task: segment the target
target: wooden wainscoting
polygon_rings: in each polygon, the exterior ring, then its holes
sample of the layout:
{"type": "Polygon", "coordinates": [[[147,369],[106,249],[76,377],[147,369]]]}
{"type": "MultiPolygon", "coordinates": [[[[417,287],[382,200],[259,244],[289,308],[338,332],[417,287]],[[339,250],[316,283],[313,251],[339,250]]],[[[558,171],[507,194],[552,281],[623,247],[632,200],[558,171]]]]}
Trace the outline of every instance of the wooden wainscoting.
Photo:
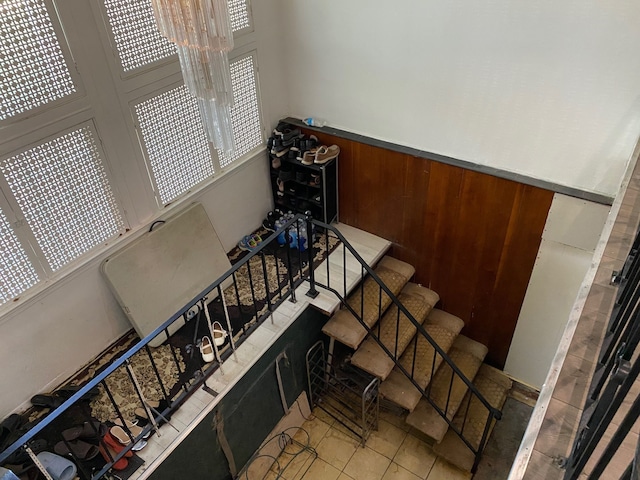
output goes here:
{"type": "Polygon", "coordinates": [[[340,221],[393,241],[392,255],[417,267],[415,280],[441,294],[441,308],[462,318],[465,323],[464,334],[488,346],[488,363],[498,368],[503,368],[540,243],[543,230],[554,192],[422,158],[412,156],[317,132],[306,132],[316,134],[323,143],[340,145],[341,151],[339,166],[339,215],[340,221]]]}

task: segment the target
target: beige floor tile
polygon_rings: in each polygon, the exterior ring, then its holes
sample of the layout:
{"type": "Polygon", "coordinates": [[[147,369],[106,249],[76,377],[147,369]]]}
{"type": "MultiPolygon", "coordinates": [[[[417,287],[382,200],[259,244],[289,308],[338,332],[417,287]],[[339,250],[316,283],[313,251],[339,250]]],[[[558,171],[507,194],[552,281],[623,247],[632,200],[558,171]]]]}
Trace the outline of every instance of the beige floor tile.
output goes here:
{"type": "Polygon", "coordinates": [[[422,480],[422,479],[394,462],[392,462],[389,466],[387,470],[381,480],[422,480]]]}
{"type": "Polygon", "coordinates": [[[393,461],[413,473],[424,479],[430,471],[436,459],[436,456],[428,445],[411,435],[407,435],[395,456],[393,461]]]}
{"type": "Polygon", "coordinates": [[[344,469],[344,473],[350,476],[356,480],[380,480],[391,462],[391,460],[383,455],[367,447],[363,448],[358,448],[344,469]]]}
{"type": "Polygon", "coordinates": [[[470,480],[472,476],[471,473],[463,471],[445,461],[441,458],[438,457],[426,480],[470,480]]]}
{"type": "Polygon", "coordinates": [[[313,417],[317,417],[318,418],[326,423],[331,426],[335,424],[335,419],[328,414],[323,410],[317,407],[313,409],[312,413],[313,417]]]}
{"type": "Polygon", "coordinates": [[[276,472],[280,471],[281,477],[287,480],[294,480],[302,477],[310,465],[316,460],[316,456],[310,452],[303,450],[300,446],[294,445],[288,445],[278,458],[278,462],[273,465],[271,470],[276,472]]]}
{"type": "Polygon", "coordinates": [[[308,445],[315,448],[326,434],[331,427],[318,417],[313,417],[313,419],[307,421],[302,425],[302,429],[297,432],[293,438],[304,445],[308,445]]]}
{"type": "Polygon", "coordinates": [[[588,388],[596,365],[592,361],[569,354],[566,357],[553,393],[553,397],[567,404],[581,409],[585,403],[588,392],[588,388]]]}
{"type": "Polygon", "coordinates": [[[341,473],[338,469],[324,461],[318,458],[313,463],[309,469],[304,475],[304,476],[298,477],[305,480],[337,480],[341,473]]]}
{"type": "Polygon", "coordinates": [[[366,446],[391,459],[394,457],[407,434],[407,432],[389,423],[384,420],[380,420],[377,431],[372,432],[367,441],[366,446]]]}
{"type": "Polygon", "coordinates": [[[331,428],[319,444],[316,449],[319,457],[335,467],[341,470],[345,467],[358,447],[360,448],[357,440],[333,428],[331,428]]]}
{"type": "Polygon", "coordinates": [[[405,422],[406,415],[399,415],[392,412],[380,409],[379,418],[388,422],[404,431],[409,431],[411,427],[405,422]]]}
{"type": "Polygon", "coordinates": [[[552,458],[545,455],[534,449],[531,456],[530,460],[523,478],[525,480],[562,480],[564,476],[564,470],[560,469],[557,464],[552,458]]]}
{"type": "Polygon", "coordinates": [[[574,436],[577,430],[579,417],[581,413],[579,409],[554,398],[552,398],[549,403],[534,449],[551,458],[565,457],[569,455],[572,447],[574,436]]]}
{"type": "Polygon", "coordinates": [[[353,480],[352,478],[347,475],[343,472],[342,472],[338,478],[337,480],[353,480]]]}

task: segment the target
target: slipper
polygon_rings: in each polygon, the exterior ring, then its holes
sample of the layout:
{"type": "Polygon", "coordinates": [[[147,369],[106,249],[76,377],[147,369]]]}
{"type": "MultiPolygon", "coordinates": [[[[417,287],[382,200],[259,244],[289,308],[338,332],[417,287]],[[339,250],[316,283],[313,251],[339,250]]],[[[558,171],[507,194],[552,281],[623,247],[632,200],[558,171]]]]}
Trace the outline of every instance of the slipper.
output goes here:
{"type": "Polygon", "coordinates": [[[74,463],[67,459],[58,455],[46,451],[38,454],[37,458],[54,480],[71,480],[75,478],[77,471],[76,465],[74,463]]]}
{"type": "Polygon", "coordinates": [[[131,435],[130,437],[126,430],[120,425],[116,425],[110,428],[109,433],[115,438],[123,445],[126,446],[131,443],[131,437],[135,440],[142,434],[143,430],[144,429],[136,425],[131,424],[128,428],[131,435]]]}
{"type": "Polygon", "coordinates": [[[54,451],[59,455],[64,456],[72,455],[78,459],[83,460],[90,460],[94,458],[98,455],[99,451],[96,446],[81,440],[75,440],[66,443],[62,441],[58,442],[54,447],[54,451]]]}
{"type": "Polygon", "coordinates": [[[53,409],[57,408],[64,403],[64,399],[58,396],[47,394],[39,394],[31,397],[31,403],[35,406],[44,407],[48,408],[53,409]]]}
{"type": "Polygon", "coordinates": [[[115,470],[125,470],[128,466],[128,460],[123,457],[114,463],[112,463],[117,453],[116,451],[107,446],[100,444],[99,446],[99,450],[102,455],[104,459],[108,464],[112,464],[111,467],[115,470]]]}
{"type": "Polygon", "coordinates": [[[78,425],[62,431],[61,436],[67,441],[75,440],[80,438],[88,440],[98,440],[106,434],[107,430],[107,426],[98,421],[93,421],[91,422],[86,422],[82,425],[78,425]]]}
{"type": "MultiPolygon", "coordinates": [[[[141,435],[144,430],[143,426],[138,425],[137,422],[132,422],[128,420],[125,420],[127,427],[133,436],[137,438],[141,435]]],[[[124,426],[121,419],[118,418],[113,422],[118,426],[122,427],[124,426]]],[[[150,431],[143,435],[142,434],[142,439],[148,439],[152,432],[150,431]]],[[[158,406],[159,406],[159,402],[156,402],[158,406]]]]}
{"type": "MultiPolygon", "coordinates": [[[[30,461],[30,458],[24,449],[18,449],[10,455],[5,461],[7,464],[23,464],[30,461]]],[[[45,450],[48,445],[46,440],[42,439],[37,439],[27,442],[32,451],[36,454],[45,450]]],[[[27,432],[25,431],[15,431],[10,436],[5,448],[12,444],[27,432]]]]}
{"type": "MultiPolygon", "coordinates": [[[[72,385],[68,385],[59,388],[53,392],[53,395],[58,396],[66,400],[83,388],[82,386],[72,385]]],[[[81,400],[88,401],[96,397],[99,392],[95,388],[90,390],[81,397],[81,400]]]]}
{"type": "MultiPolygon", "coordinates": [[[[119,453],[126,447],[120,443],[117,439],[108,432],[103,438],[103,441],[109,448],[117,453],[119,453]]],[[[133,456],[133,454],[131,451],[127,451],[124,455],[124,457],[129,458],[133,456]]]]}
{"type": "Polygon", "coordinates": [[[241,239],[238,243],[238,247],[242,250],[251,252],[257,249],[262,242],[262,238],[256,234],[247,235],[241,239]]]}

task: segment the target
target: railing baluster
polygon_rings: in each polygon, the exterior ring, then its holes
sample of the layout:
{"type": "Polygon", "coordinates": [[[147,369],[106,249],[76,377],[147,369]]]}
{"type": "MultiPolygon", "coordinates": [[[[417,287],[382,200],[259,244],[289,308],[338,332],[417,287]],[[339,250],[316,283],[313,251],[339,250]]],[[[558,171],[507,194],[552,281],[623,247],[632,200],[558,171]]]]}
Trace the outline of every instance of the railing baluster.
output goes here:
{"type": "Polygon", "coordinates": [[[160,386],[163,397],[168,403],[169,400],[169,395],[165,387],[154,359],[150,348],[147,343],[144,348],[151,362],[152,368],[160,386]]]}
{"type": "Polygon", "coordinates": [[[292,270],[292,266],[290,249],[291,242],[292,240],[290,232],[290,226],[285,231],[285,237],[286,241],[285,244],[287,263],[287,269],[288,273],[290,294],[289,301],[296,304],[295,285],[292,270]]]}
{"type": "MultiPolygon", "coordinates": [[[[221,289],[221,285],[218,285],[217,290],[218,295],[222,302],[223,312],[225,316],[230,345],[232,349],[234,357],[237,361],[236,353],[236,349],[234,337],[235,336],[231,322],[229,313],[225,298],[222,290],[221,289]]],[[[220,364],[222,362],[220,358],[220,364]]]]}
{"type": "MultiPolygon", "coordinates": [[[[306,214],[307,253],[309,274],[309,279],[310,287],[306,294],[309,298],[316,298],[319,293],[316,289],[315,281],[314,260],[314,246],[312,230],[313,226],[311,212],[307,210],[306,214]]],[[[325,261],[329,266],[329,258],[327,253],[325,261]]]]}
{"type": "MultiPolygon", "coordinates": [[[[178,378],[182,378],[183,376],[183,372],[180,367],[180,363],[177,357],[174,346],[170,343],[172,342],[167,342],[170,348],[174,362],[178,371],[178,378]]],[[[182,387],[186,393],[188,390],[186,383],[182,382],[182,387]]],[[[169,336],[169,332],[167,327],[165,330],[165,332],[168,338],[169,336]]]]}

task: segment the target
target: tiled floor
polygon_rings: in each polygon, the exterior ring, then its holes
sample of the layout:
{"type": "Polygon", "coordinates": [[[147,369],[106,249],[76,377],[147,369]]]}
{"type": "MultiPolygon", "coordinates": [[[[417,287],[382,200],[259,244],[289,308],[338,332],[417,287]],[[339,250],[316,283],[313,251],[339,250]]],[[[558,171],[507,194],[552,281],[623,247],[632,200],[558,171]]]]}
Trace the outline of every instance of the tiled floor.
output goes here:
{"type": "Polygon", "coordinates": [[[307,480],[468,480],[472,476],[467,472],[463,472],[435,455],[429,445],[412,434],[408,425],[399,417],[381,410],[378,430],[372,433],[366,443],[366,447],[361,447],[359,440],[339,423],[317,408],[311,418],[305,422],[302,428],[293,439],[316,450],[317,458],[307,451],[293,445],[287,447],[265,479],[307,480]],[[278,475],[278,464],[281,470],[278,475]]]}

